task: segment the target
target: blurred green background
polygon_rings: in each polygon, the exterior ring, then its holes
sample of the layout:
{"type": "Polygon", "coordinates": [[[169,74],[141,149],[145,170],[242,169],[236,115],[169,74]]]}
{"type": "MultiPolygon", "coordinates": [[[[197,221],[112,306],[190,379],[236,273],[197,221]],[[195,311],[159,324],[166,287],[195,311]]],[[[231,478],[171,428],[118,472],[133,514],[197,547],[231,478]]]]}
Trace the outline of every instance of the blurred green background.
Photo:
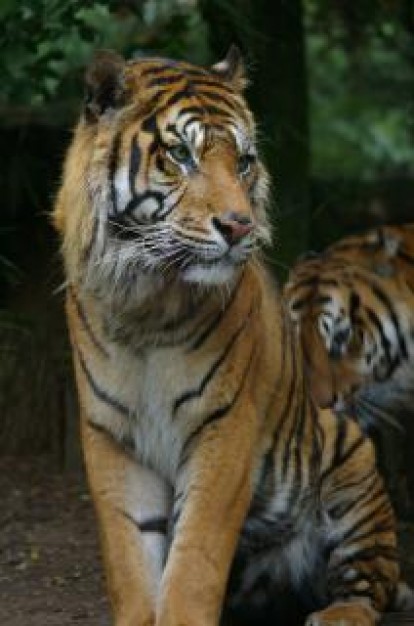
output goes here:
{"type": "Polygon", "coordinates": [[[258,119],[262,151],[273,180],[271,215],[276,241],[269,260],[282,281],[292,260],[305,249],[318,249],[348,233],[377,223],[414,221],[414,0],[216,0],[127,0],[121,1],[1,0],[0,9],[1,88],[0,93],[1,212],[0,219],[0,453],[49,452],[59,465],[77,465],[77,433],[76,404],[62,308],[63,292],[57,240],[47,220],[58,185],[62,159],[82,102],[82,74],[94,48],[115,48],[127,56],[154,53],[209,65],[223,57],[232,42],[242,48],[251,82],[246,95],[258,119]]]}

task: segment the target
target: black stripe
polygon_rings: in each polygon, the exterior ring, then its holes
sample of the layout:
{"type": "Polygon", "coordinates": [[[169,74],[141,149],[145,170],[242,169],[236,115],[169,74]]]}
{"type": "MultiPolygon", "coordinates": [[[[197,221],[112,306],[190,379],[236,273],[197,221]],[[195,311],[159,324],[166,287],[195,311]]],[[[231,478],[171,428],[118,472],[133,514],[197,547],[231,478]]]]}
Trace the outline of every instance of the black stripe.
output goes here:
{"type": "Polygon", "coordinates": [[[366,532],[369,536],[369,529],[374,536],[376,534],[375,521],[378,515],[386,509],[388,510],[390,506],[384,495],[383,501],[378,504],[375,508],[370,510],[367,514],[360,518],[346,531],[342,535],[342,544],[346,540],[350,538],[354,541],[358,541],[359,537],[357,536],[356,531],[364,526],[371,521],[372,525],[366,532]]]}
{"type": "Polygon", "coordinates": [[[82,255],[82,259],[84,262],[88,261],[94,247],[95,242],[97,237],[98,231],[99,222],[96,216],[94,216],[94,219],[92,229],[91,238],[87,246],[82,255]]]}
{"type": "Polygon", "coordinates": [[[89,419],[87,422],[88,426],[97,432],[102,433],[108,437],[116,444],[120,445],[124,452],[127,451],[132,454],[135,452],[135,442],[132,437],[127,434],[123,434],[120,438],[115,438],[114,434],[107,428],[103,425],[95,422],[89,419]]]}
{"type": "Polygon", "coordinates": [[[303,448],[300,447],[298,438],[302,428],[303,420],[300,414],[305,411],[304,406],[304,402],[298,402],[288,443],[286,441],[282,467],[282,478],[287,485],[287,476],[289,468],[289,462],[292,458],[291,449],[293,441],[295,442],[293,461],[294,466],[293,471],[293,477],[289,484],[289,491],[287,499],[287,510],[292,511],[294,506],[297,501],[301,491],[302,482],[301,478],[303,469],[302,460],[303,448]]]}
{"type": "Polygon", "coordinates": [[[401,250],[402,251],[398,251],[397,256],[401,259],[407,263],[411,265],[414,265],[414,257],[410,255],[406,252],[401,250]]]}
{"type": "Polygon", "coordinates": [[[225,104],[230,110],[236,112],[240,117],[244,117],[244,113],[242,108],[240,104],[234,100],[232,100],[222,93],[212,92],[204,89],[202,90],[198,90],[198,94],[202,96],[203,98],[208,99],[214,102],[221,103],[225,104]]]}
{"type": "Polygon", "coordinates": [[[154,76],[168,72],[178,72],[185,77],[190,76],[204,77],[208,78],[210,75],[208,71],[202,68],[184,66],[179,62],[169,59],[154,59],[151,66],[144,69],[140,72],[142,77],[154,76]]]}
{"type": "MultiPolygon", "coordinates": [[[[158,114],[168,109],[178,103],[182,100],[186,100],[189,98],[194,97],[194,93],[187,83],[187,85],[184,88],[177,91],[170,96],[162,106],[162,110],[155,112],[158,114]]],[[[182,110],[180,110],[179,113],[180,117],[182,114],[182,110]]]]}
{"type": "Polygon", "coordinates": [[[234,96],[234,91],[230,86],[225,83],[219,81],[213,77],[207,75],[203,76],[197,76],[192,79],[195,86],[198,91],[204,87],[210,87],[215,88],[228,94],[234,96]]]}
{"type": "Polygon", "coordinates": [[[179,71],[175,64],[170,62],[169,60],[160,59],[156,59],[153,65],[143,69],[141,72],[141,77],[155,76],[154,77],[169,71],[171,72],[175,72],[179,71]]]}
{"type": "Polygon", "coordinates": [[[322,472],[321,477],[322,482],[333,470],[337,469],[343,450],[344,443],[347,433],[347,424],[346,420],[340,420],[337,424],[336,438],[334,452],[329,466],[322,472]]]}
{"type": "Polygon", "coordinates": [[[75,305],[76,311],[80,319],[84,329],[88,335],[90,339],[94,345],[101,354],[107,358],[109,357],[109,354],[105,347],[103,346],[94,333],[84,310],[74,291],[73,287],[68,288],[68,292],[73,301],[75,305]]]}
{"type": "MultiPolygon", "coordinates": [[[[185,189],[179,196],[173,203],[173,204],[166,209],[162,204],[155,212],[152,216],[152,219],[157,219],[161,220],[166,218],[180,203],[185,194],[185,189]]],[[[176,189],[175,188],[172,192],[176,191],[176,189]]],[[[164,198],[167,198],[169,194],[164,198]]]]}
{"type": "MultiPolygon", "coordinates": [[[[355,277],[369,287],[377,298],[384,306],[388,312],[390,319],[394,325],[398,340],[400,351],[404,358],[408,358],[408,353],[405,341],[399,322],[398,318],[393,307],[392,303],[384,292],[366,276],[359,272],[358,272],[355,277]]],[[[373,310],[368,307],[364,307],[373,323],[377,328],[381,336],[384,349],[387,355],[388,361],[391,362],[389,351],[389,347],[390,343],[388,339],[385,335],[380,322],[373,310]]]]}
{"type": "Polygon", "coordinates": [[[293,311],[297,311],[301,309],[306,305],[312,302],[312,294],[308,295],[310,296],[302,297],[300,298],[292,302],[291,301],[290,307],[293,311]]]}
{"type": "Polygon", "coordinates": [[[186,77],[181,73],[174,72],[166,76],[161,76],[152,78],[147,84],[148,88],[156,87],[166,85],[170,85],[186,80],[186,77]]]}
{"type": "Polygon", "coordinates": [[[231,401],[223,406],[218,408],[206,417],[188,436],[183,445],[180,463],[180,468],[186,462],[189,449],[195,438],[208,426],[220,419],[226,416],[236,403],[244,387],[255,353],[255,348],[253,348],[250,355],[247,365],[243,373],[241,381],[239,386],[231,401]]]}
{"type": "MultiPolygon", "coordinates": [[[[318,411],[314,402],[310,399],[310,414],[312,425],[312,450],[311,455],[310,468],[312,475],[318,474],[321,462],[321,439],[322,437],[321,432],[322,430],[319,422],[318,415],[318,411]]],[[[308,390],[305,391],[308,393],[308,390]]]]}
{"type": "Polygon", "coordinates": [[[297,431],[301,411],[303,407],[303,399],[300,398],[299,394],[299,390],[298,385],[295,390],[295,398],[296,402],[295,407],[293,410],[294,414],[292,416],[291,425],[289,433],[285,442],[285,447],[282,460],[282,475],[284,481],[286,478],[289,467],[289,459],[291,451],[291,447],[294,436],[297,431]]]}
{"type": "MultiPolygon", "coordinates": [[[[378,479],[378,473],[374,465],[369,472],[356,480],[349,481],[345,483],[339,483],[337,488],[340,488],[341,492],[344,493],[348,490],[352,490],[363,485],[366,481],[370,481],[369,483],[370,485],[378,479]]],[[[345,508],[343,501],[341,503],[330,508],[328,506],[327,510],[327,514],[335,518],[344,515],[344,508],[346,514],[348,506],[347,504],[345,508]]],[[[356,503],[352,502],[348,504],[350,508],[356,503]]]]}
{"type": "Polygon", "coordinates": [[[157,124],[157,120],[156,111],[154,114],[154,112],[144,119],[141,126],[143,131],[147,133],[152,134],[157,133],[158,129],[157,124]]]}
{"type": "Polygon", "coordinates": [[[75,350],[78,356],[79,362],[91,389],[95,396],[102,402],[110,406],[126,417],[130,417],[132,413],[128,407],[123,404],[117,399],[111,396],[97,384],[87,366],[83,356],[78,346],[75,343],[75,350]]]}
{"type": "Polygon", "coordinates": [[[150,518],[146,520],[142,521],[138,521],[131,515],[124,510],[124,516],[128,519],[138,528],[140,532],[145,533],[156,533],[166,535],[168,528],[168,522],[167,518],[163,517],[158,517],[150,518]]]}
{"type": "MultiPolygon", "coordinates": [[[[329,468],[323,474],[322,479],[325,479],[330,473],[332,471],[345,464],[350,458],[365,442],[365,437],[361,434],[350,446],[344,454],[339,458],[338,457],[337,463],[333,465],[329,468]]],[[[347,420],[341,420],[345,422],[347,420]]]]}
{"type": "Polygon", "coordinates": [[[214,318],[212,321],[197,338],[192,344],[188,350],[190,352],[194,351],[199,349],[214,331],[218,326],[228,310],[230,309],[235,299],[243,280],[244,276],[244,272],[243,270],[233,290],[229,299],[224,306],[214,318]]]}
{"type": "MultiPolygon", "coordinates": [[[[378,496],[383,495],[383,489],[382,484],[375,492],[371,492],[378,479],[378,477],[375,473],[372,478],[368,482],[364,489],[355,496],[356,500],[350,500],[346,504],[346,499],[332,508],[328,509],[328,514],[335,519],[339,519],[345,517],[354,507],[367,506],[371,501],[375,500],[378,496]]],[[[344,488],[341,484],[341,492],[344,492],[344,488]]]]}
{"type": "Polygon", "coordinates": [[[135,196],[136,192],[136,187],[135,185],[137,176],[139,171],[141,159],[141,151],[138,144],[137,137],[136,133],[131,140],[130,164],[129,171],[129,185],[131,196],[135,196]]]}
{"type": "Polygon", "coordinates": [[[338,287],[340,286],[337,280],[335,279],[324,279],[322,278],[318,280],[318,284],[321,286],[325,286],[338,287]]]}
{"type": "Polygon", "coordinates": [[[168,524],[168,520],[165,518],[152,518],[139,523],[138,525],[141,532],[146,533],[144,532],[149,532],[165,534],[167,533],[168,524]]]}
{"type": "MultiPolygon", "coordinates": [[[[297,280],[294,284],[294,289],[297,290],[301,288],[310,287],[311,287],[315,286],[318,282],[318,277],[314,275],[312,275],[312,276],[297,280]]],[[[319,270],[319,265],[318,267],[318,272],[319,270]]]]}
{"type": "Polygon", "coordinates": [[[398,551],[394,546],[385,544],[385,546],[376,542],[373,546],[366,547],[354,553],[344,557],[343,558],[337,557],[338,560],[335,560],[335,568],[341,568],[345,565],[356,562],[373,560],[380,558],[387,560],[394,561],[398,560],[398,551]]]}
{"type": "MultiPolygon", "coordinates": [[[[290,341],[291,367],[291,373],[288,393],[284,396],[286,399],[280,418],[276,424],[272,440],[273,446],[277,445],[278,436],[282,431],[291,411],[293,400],[297,393],[297,372],[296,349],[296,345],[293,344],[293,335],[289,332],[290,341]]],[[[280,459],[280,453],[276,456],[280,459]]]]}
{"type": "Polygon", "coordinates": [[[109,157],[108,174],[110,185],[110,193],[111,201],[114,213],[118,213],[118,206],[117,193],[115,185],[115,175],[117,170],[119,153],[120,149],[121,141],[121,133],[117,133],[114,139],[112,146],[111,152],[109,157]]]}
{"type": "Polygon", "coordinates": [[[396,530],[394,521],[393,519],[386,522],[375,523],[374,529],[371,528],[363,532],[353,535],[352,540],[355,542],[359,542],[363,541],[372,536],[374,531],[376,536],[386,533],[392,533],[394,536],[396,530]]]}
{"type": "Polygon", "coordinates": [[[396,314],[393,306],[391,302],[385,293],[378,288],[377,286],[373,285],[372,289],[377,298],[380,300],[387,309],[390,317],[394,325],[398,339],[400,351],[404,358],[408,359],[408,353],[404,338],[401,330],[398,318],[396,314]]]}
{"type": "Polygon", "coordinates": [[[268,502],[267,498],[273,498],[275,486],[274,483],[275,474],[274,459],[274,450],[272,446],[264,455],[262,458],[262,467],[256,490],[254,501],[249,514],[254,517],[264,510],[268,502]]]}
{"type": "Polygon", "coordinates": [[[201,397],[206,387],[228,355],[250,319],[254,307],[252,306],[243,322],[233,334],[231,338],[218,358],[214,362],[196,389],[189,390],[184,393],[174,401],[173,410],[173,417],[180,407],[186,402],[201,397]]]}
{"type": "Polygon", "coordinates": [[[381,345],[385,354],[389,367],[391,367],[392,362],[392,358],[390,350],[391,343],[387,336],[386,336],[380,320],[377,315],[372,309],[368,307],[364,307],[370,320],[377,330],[380,336],[381,345]]]}
{"type": "MultiPolygon", "coordinates": [[[[198,105],[194,105],[183,107],[179,112],[179,117],[189,114],[197,114],[201,117],[203,117],[207,114],[208,115],[222,117],[227,119],[231,119],[233,117],[232,114],[225,110],[215,106],[211,105],[205,105],[202,104],[198,105]]],[[[180,94],[175,94],[175,97],[173,97],[156,113],[158,114],[169,108],[171,105],[170,101],[174,104],[178,102],[181,98],[180,94]]]]}
{"type": "Polygon", "coordinates": [[[200,309],[203,306],[208,295],[206,292],[205,294],[199,295],[198,298],[194,297],[192,299],[183,313],[181,313],[164,321],[157,329],[161,332],[172,332],[184,326],[188,321],[192,321],[196,316],[200,309]]]}

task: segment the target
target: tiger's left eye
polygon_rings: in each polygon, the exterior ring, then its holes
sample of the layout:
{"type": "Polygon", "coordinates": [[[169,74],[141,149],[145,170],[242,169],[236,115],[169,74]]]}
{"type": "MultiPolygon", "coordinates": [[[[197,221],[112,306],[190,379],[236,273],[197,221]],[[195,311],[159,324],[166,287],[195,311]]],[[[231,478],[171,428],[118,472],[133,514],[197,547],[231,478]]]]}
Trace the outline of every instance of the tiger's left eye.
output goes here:
{"type": "Polygon", "coordinates": [[[185,165],[193,165],[193,159],[192,154],[189,148],[184,144],[179,144],[175,146],[171,146],[168,150],[168,153],[174,161],[180,164],[185,165]]]}
{"type": "Polygon", "coordinates": [[[255,156],[253,154],[247,153],[245,154],[240,156],[238,160],[237,167],[239,175],[244,176],[248,174],[251,168],[251,167],[255,160],[255,156]]]}

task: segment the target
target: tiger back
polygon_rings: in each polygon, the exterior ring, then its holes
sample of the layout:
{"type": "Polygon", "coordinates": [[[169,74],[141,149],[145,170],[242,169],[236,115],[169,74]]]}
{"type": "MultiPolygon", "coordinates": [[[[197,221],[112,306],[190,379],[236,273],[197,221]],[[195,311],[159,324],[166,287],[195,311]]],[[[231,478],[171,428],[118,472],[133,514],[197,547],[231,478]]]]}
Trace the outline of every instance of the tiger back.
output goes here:
{"type": "Polygon", "coordinates": [[[364,267],[376,275],[390,278],[395,276],[405,280],[410,289],[414,291],[414,224],[405,224],[401,225],[384,225],[352,236],[346,237],[331,245],[324,252],[330,257],[347,260],[354,264],[364,267]]]}
{"type": "Polygon", "coordinates": [[[339,423],[329,410],[318,411],[309,393],[298,341],[277,289],[260,259],[259,244],[270,237],[266,216],[267,176],[257,154],[254,120],[243,97],[244,71],[237,51],[232,49],[226,59],[209,69],[167,59],[149,58],[128,62],[111,52],[99,53],[86,73],[86,105],[68,153],[53,216],[61,236],[67,283],[67,314],[80,401],[82,442],[91,493],[97,513],[103,557],[116,626],[217,626],[222,611],[266,609],[286,586],[305,601],[308,626],[372,626],[396,593],[399,572],[394,515],[376,468],[373,447],[354,422],[339,423]]]}

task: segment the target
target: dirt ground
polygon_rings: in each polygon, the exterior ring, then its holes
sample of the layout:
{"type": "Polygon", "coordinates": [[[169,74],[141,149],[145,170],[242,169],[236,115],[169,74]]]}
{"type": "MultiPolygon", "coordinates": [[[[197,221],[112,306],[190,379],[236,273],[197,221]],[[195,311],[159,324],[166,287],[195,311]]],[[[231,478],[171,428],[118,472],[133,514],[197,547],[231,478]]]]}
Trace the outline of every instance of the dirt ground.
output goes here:
{"type": "Polygon", "coordinates": [[[90,501],[84,481],[79,475],[58,474],[50,470],[51,464],[46,458],[26,459],[0,459],[0,626],[109,626],[111,622],[105,592],[100,561],[98,556],[96,526],[90,501]]]}
{"type": "MultiPolygon", "coordinates": [[[[96,526],[91,505],[83,477],[73,474],[60,474],[50,469],[54,465],[45,458],[27,459],[0,458],[0,626],[110,626],[109,608],[106,600],[101,565],[98,554],[96,526]]],[[[406,577],[414,584],[414,529],[412,525],[404,524],[401,530],[401,539],[406,577]]],[[[414,620],[403,622],[414,624],[414,620]]]]}

